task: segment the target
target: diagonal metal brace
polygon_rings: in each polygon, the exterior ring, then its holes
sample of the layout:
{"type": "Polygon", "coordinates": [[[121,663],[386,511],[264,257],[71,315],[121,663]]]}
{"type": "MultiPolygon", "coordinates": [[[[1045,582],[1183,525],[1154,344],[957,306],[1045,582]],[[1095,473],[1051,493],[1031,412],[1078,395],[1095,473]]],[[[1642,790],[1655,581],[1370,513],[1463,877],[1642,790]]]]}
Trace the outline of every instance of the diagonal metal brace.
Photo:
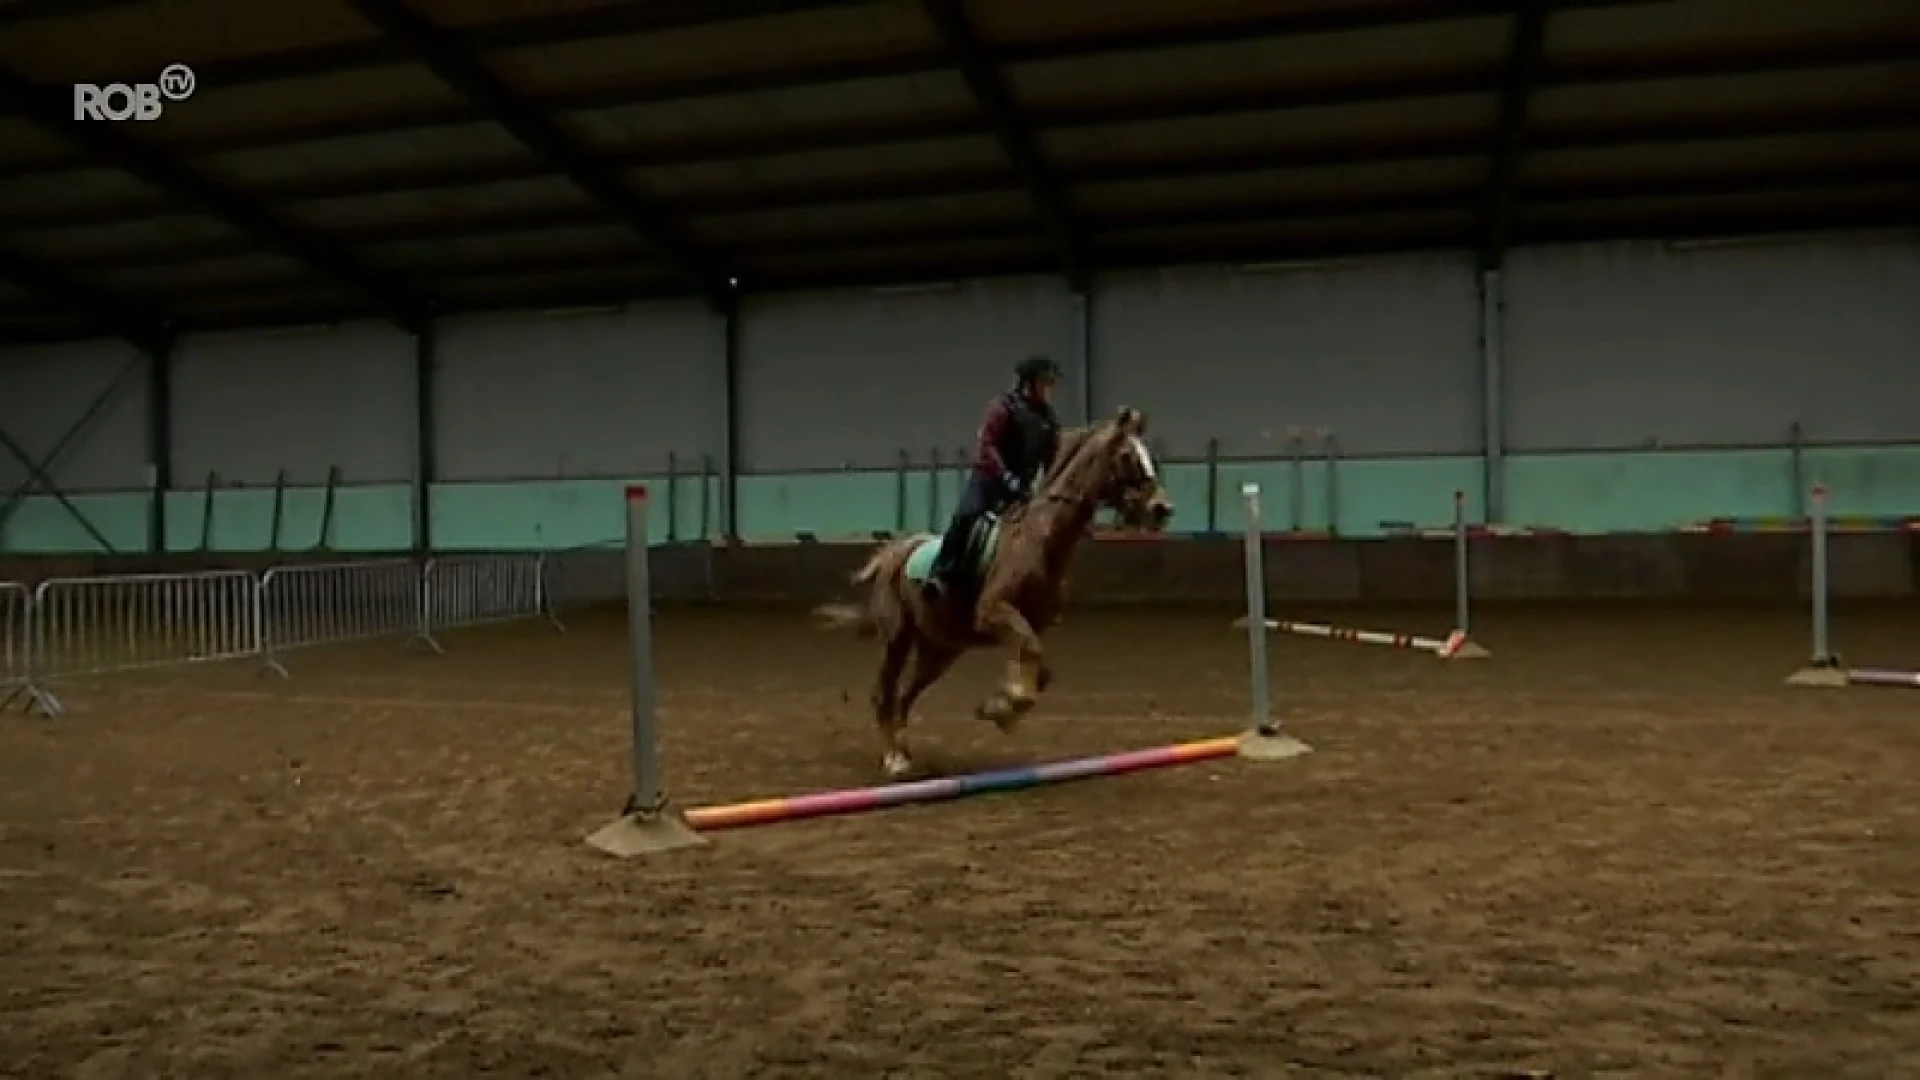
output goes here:
{"type": "MultiPolygon", "coordinates": [[[[70,425],[37,465],[40,476],[50,474],[73,440],[89,428],[118,392],[130,374],[142,365],[144,357],[138,354],[128,360],[102,390],[95,395],[81,415],[70,425]]],[[[0,506],[0,533],[4,530],[26,498],[32,494],[36,481],[35,476],[29,476],[27,480],[16,486],[0,506]]]]}
{"type": "Polygon", "coordinates": [[[106,554],[119,554],[118,550],[52,481],[43,468],[32,460],[30,456],[4,429],[0,429],[0,447],[4,449],[29,470],[32,480],[39,482],[82,527],[106,554]]]}

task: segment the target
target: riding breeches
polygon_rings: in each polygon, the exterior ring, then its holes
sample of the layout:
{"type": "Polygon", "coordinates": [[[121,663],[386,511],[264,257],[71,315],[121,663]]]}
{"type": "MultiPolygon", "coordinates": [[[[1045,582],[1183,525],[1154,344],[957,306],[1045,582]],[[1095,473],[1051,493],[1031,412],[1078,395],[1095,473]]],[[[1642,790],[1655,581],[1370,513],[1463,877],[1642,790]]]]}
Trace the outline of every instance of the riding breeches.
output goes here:
{"type": "Polygon", "coordinates": [[[998,483],[977,473],[971,473],[943,538],[932,572],[937,579],[946,580],[964,554],[968,540],[975,523],[985,514],[1001,509],[1010,501],[998,483]]]}

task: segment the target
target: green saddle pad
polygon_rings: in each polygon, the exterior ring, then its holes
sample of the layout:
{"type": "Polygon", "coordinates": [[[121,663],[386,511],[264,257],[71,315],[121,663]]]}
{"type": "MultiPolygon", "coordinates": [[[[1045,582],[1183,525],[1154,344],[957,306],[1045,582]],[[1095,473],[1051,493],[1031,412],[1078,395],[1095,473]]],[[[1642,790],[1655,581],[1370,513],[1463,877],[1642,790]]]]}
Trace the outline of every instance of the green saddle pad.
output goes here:
{"type": "MultiPolygon", "coordinates": [[[[976,525],[969,543],[966,564],[974,580],[979,580],[985,567],[990,564],[996,550],[1000,527],[998,520],[989,516],[976,525]]],[[[906,573],[909,580],[924,583],[929,577],[942,540],[940,535],[925,535],[918,540],[906,563],[906,573]]]]}

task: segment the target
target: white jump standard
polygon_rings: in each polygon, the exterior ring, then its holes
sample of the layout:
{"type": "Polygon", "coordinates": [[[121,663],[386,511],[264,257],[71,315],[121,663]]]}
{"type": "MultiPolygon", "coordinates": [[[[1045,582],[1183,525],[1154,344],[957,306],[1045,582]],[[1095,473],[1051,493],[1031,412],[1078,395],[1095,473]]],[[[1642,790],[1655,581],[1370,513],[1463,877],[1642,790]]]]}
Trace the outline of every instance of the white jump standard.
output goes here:
{"type": "MultiPolygon", "coordinates": [[[[1485,659],[1490,652],[1470,638],[1470,590],[1469,531],[1465,519],[1465,494],[1457,490],[1454,494],[1454,519],[1452,534],[1454,544],[1455,628],[1443,638],[1386,631],[1341,627],[1328,624],[1268,618],[1264,614],[1245,616],[1235,620],[1234,627],[1240,627],[1250,618],[1262,618],[1266,629],[1278,632],[1358,644],[1382,646],[1429,653],[1443,660],[1485,659]]],[[[1250,543],[1259,544],[1257,536],[1250,543]]]]}
{"type": "Polygon", "coordinates": [[[1808,665],[1787,678],[1787,685],[1820,688],[1837,688],[1862,685],[1920,688],[1920,672],[1894,669],[1845,668],[1831,648],[1830,607],[1828,491],[1822,484],[1812,489],[1809,507],[1811,603],[1812,613],[1812,653],[1808,665]]]}
{"type": "Polygon", "coordinates": [[[646,487],[635,485],[627,488],[627,598],[631,668],[632,761],[636,783],[620,817],[588,836],[587,844],[615,857],[627,858],[705,844],[705,840],[687,824],[684,815],[668,801],[656,753],[655,704],[646,487]]]}
{"type": "Polygon", "coordinates": [[[1248,615],[1243,621],[1248,632],[1252,718],[1250,728],[1240,739],[1237,750],[1241,757],[1256,761],[1276,761],[1299,757],[1312,751],[1307,744],[1285,733],[1272,711],[1266,633],[1271,622],[1265,618],[1265,580],[1261,520],[1260,489],[1254,482],[1241,486],[1246,524],[1244,554],[1246,599],[1248,615]]]}

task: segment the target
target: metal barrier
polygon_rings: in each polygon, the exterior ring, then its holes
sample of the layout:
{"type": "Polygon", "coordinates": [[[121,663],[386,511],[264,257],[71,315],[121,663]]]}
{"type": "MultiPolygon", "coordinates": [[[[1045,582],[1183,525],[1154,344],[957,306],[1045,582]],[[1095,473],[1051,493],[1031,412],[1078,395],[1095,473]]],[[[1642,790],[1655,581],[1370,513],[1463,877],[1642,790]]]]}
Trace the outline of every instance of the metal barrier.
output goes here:
{"type": "Polygon", "coordinates": [[[40,710],[53,717],[65,709],[46,684],[60,678],[144,670],[236,659],[258,655],[261,645],[258,577],[246,571],[50,579],[40,584],[32,596],[27,647],[31,680],[40,710]]]}
{"type": "Polygon", "coordinates": [[[31,593],[27,586],[13,582],[0,582],[0,712],[10,707],[17,701],[22,701],[28,709],[43,704],[32,673],[28,648],[30,631],[31,593]]]}
{"type": "Polygon", "coordinates": [[[289,676],[280,654],[296,649],[406,635],[410,640],[440,651],[430,632],[419,564],[406,558],[281,567],[270,570],[260,579],[259,593],[262,660],[267,670],[284,678],[289,676]]]}
{"type": "Polygon", "coordinates": [[[448,557],[428,560],[423,573],[424,639],[436,651],[443,651],[434,636],[440,630],[538,617],[548,614],[542,598],[543,554],[509,554],[448,557]]]}
{"type": "Polygon", "coordinates": [[[61,679],[259,657],[267,671],[288,678],[284,655],[294,649],[400,636],[436,652],[445,652],[435,635],[446,629],[542,617],[562,630],[561,612],[623,598],[624,578],[609,582],[596,568],[607,552],[581,548],[552,560],[547,553],[464,556],[427,560],[387,559],[275,568],[262,575],[238,571],[48,579],[32,591],[17,583],[0,582],[0,711],[20,702],[51,717],[66,711],[48,683],[61,679]]]}

